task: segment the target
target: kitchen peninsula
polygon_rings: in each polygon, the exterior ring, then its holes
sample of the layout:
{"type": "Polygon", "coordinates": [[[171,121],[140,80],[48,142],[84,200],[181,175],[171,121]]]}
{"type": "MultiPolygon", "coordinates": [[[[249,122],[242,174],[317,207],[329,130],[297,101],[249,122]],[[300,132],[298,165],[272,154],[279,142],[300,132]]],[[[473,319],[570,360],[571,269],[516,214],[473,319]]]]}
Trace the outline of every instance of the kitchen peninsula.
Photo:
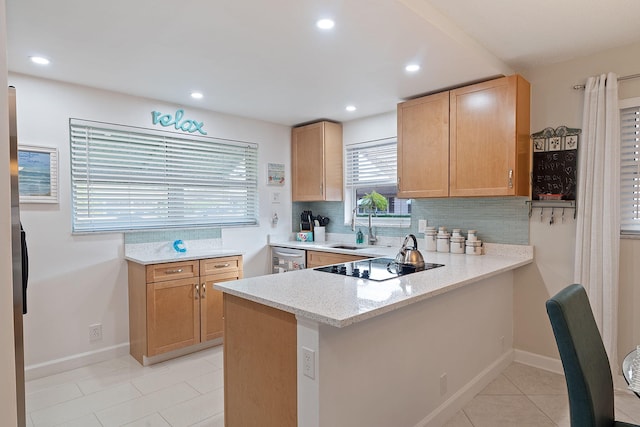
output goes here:
{"type": "Polygon", "coordinates": [[[440,421],[449,417],[477,392],[497,376],[513,359],[513,270],[533,262],[533,248],[529,246],[487,245],[486,254],[481,256],[441,253],[425,253],[425,262],[443,264],[443,267],[378,282],[307,269],[216,284],[215,288],[224,292],[225,340],[225,421],[227,426],[388,427],[440,425],[440,421]]]}

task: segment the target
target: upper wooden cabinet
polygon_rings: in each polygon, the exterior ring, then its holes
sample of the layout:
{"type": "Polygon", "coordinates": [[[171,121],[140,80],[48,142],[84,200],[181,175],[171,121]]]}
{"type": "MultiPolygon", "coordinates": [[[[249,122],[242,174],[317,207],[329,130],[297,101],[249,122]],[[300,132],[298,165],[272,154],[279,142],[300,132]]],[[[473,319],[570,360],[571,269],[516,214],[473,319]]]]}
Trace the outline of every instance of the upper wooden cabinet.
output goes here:
{"type": "Polygon", "coordinates": [[[450,91],[450,196],[529,196],[530,132],[530,84],[518,74],[450,91]]]}
{"type": "Polygon", "coordinates": [[[398,198],[484,196],[529,196],[530,132],[530,84],[518,74],[411,100],[398,105],[398,198]]]}
{"type": "Polygon", "coordinates": [[[449,193],[449,92],[423,97],[402,103],[398,105],[398,155],[397,159],[398,177],[398,198],[447,197],[449,193]]]}
{"type": "Polygon", "coordinates": [[[323,121],[308,125],[292,128],[292,201],[342,201],[343,195],[342,124],[323,121]]]}

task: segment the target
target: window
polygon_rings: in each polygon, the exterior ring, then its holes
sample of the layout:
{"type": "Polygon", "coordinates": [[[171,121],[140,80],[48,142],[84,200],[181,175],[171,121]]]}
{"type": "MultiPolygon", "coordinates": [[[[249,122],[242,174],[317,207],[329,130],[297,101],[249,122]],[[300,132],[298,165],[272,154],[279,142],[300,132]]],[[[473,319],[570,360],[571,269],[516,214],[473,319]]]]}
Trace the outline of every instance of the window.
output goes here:
{"type": "Polygon", "coordinates": [[[386,211],[376,211],[377,222],[381,223],[380,218],[387,219],[386,224],[391,225],[395,222],[407,226],[398,218],[410,218],[411,210],[411,199],[397,199],[397,140],[393,138],[348,146],[346,150],[346,199],[345,208],[346,218],[350,219],[351,211],[356,208],[357,216],[368,217],[368,212],[361,208],[360,204],[364,195],[374,190],[388,199],[388,207],[386,211]]]}
{"type": "Polygon", "coordinates": [[[640,234],[640,98],[620,100],[621,140],[621,167],[620,171],[621,187],[620,197],[621,201],[621,233],[626,234],[640,234]]]}
{"type": "Polygon", "coordinates": [[[186,136],[174,133],[71,119],[70,123],[73,224],[73,232],[115,231],[183,227],[256,225],[258,216],[257,167],[257,145],[206,137],[186,136]]]}

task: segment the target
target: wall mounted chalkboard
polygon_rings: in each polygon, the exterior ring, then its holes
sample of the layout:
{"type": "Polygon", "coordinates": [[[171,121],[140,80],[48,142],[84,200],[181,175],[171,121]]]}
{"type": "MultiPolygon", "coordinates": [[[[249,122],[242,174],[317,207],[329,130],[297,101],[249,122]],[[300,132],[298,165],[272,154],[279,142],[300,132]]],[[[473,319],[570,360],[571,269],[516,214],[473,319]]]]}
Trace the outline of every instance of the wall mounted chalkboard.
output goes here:
{"type": "Polygon", "coordinates": [[[575,200],[577,187],[577,158],[580,129],[573,129],[561,126],[555,129],[547,128],[531,135],[533,142],[532,197],[533,200],[575,200]]]}

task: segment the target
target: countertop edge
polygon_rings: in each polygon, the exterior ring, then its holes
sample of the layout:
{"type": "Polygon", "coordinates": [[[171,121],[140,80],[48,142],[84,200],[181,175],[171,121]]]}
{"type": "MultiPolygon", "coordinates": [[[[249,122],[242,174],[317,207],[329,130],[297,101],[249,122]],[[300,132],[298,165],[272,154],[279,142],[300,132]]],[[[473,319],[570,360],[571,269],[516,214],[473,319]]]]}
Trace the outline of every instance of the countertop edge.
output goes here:
{"type": "Polygon", "coordinates": [[[210,252],[197,252],[182,254],[169,255],[159,256],[156,258],[141,257],[133,255],[125,255],[123,259],[143,265],[147,265],[167,263],[183,261],[189,261],[201,259],[215,258],[244,255],[240,250],[223,250],[217,249],[210,252]]]}
{"type": "Polygon", "coordinates": [[[342,319],[324,316],[317,313],[310,312],[290,305],[264,298],[228,287],[233,282],[216,284],[214,287],[223,292],[251,301],[288,312],[297,316],[329,325],[340,328],[348,326],[401,308],[454,290],[479,281],[485,279],[510,271],[529,264],[533,262],[533,254],[519,257],[512,257],[501,256],[499,257],[513,259],[513,263],[504,266],[472,277],[442,286],[429,292],[422,293],[411,298],[399,301],[362,313],[342,319]]]}

